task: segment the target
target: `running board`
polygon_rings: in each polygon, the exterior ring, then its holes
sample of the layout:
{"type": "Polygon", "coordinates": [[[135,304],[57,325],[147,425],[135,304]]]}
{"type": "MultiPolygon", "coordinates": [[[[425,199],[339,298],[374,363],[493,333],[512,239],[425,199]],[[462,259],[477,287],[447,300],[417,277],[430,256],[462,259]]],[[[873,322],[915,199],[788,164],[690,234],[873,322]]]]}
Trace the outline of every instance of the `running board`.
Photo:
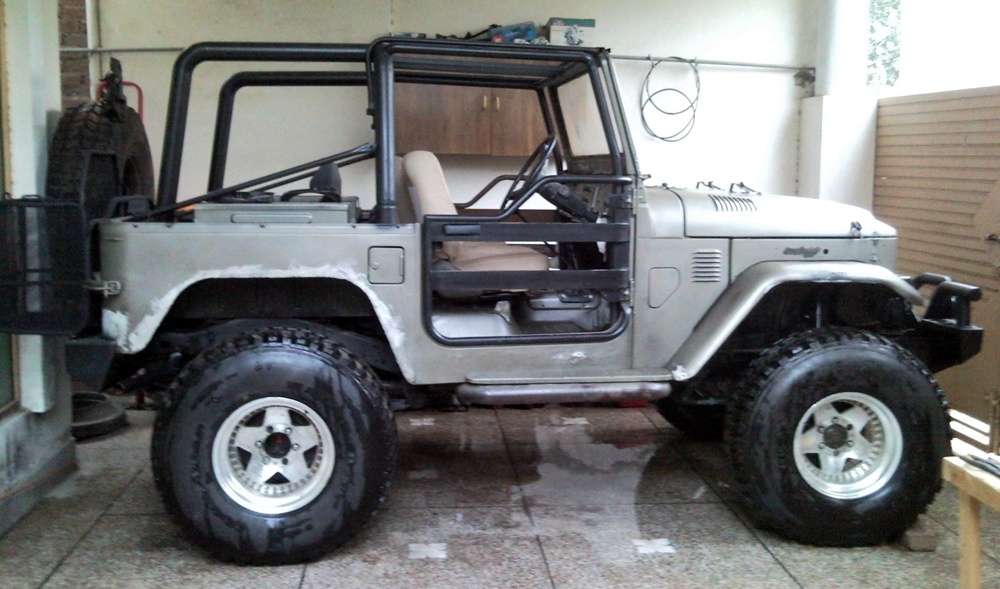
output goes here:
{"type": "Polygon", "coordinates": [[[671,383],[661,382],[630,382],[628,383],[578,383],[556,384],[534,384],[518,385],[512,384],[482,385],[465,383],[458,386],[456,392],[459,401],[469,404],[495,405],[599,402],[611,402],[645,400],[651,401],[667,397],[671,391],[671,383]]]}

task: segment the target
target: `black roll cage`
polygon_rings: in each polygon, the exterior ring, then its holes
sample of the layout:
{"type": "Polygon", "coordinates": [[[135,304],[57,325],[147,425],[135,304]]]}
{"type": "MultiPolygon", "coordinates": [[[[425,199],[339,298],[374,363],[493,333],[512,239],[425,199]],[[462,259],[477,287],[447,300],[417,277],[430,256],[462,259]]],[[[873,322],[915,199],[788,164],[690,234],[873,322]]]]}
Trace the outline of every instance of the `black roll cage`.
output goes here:
{"type": "MultiPolygon", "coordinates": [[[[395,143],[393,120],[393,81],[537,90],[548,132],[560,134],[564,148],[568,143],[560,106],[555,87],[589,73],[611,160],[611,174],[587,176],[586,181],[626,185],[634,180],[625,174],[623,156],[598,70],[600,59],[606,59],[603,49],[510,45],[451,40],[380,38],[369,44],[255,43],[208,42],[192,45],[178,57],[173,70],[160,171],[157,209],[135,218],[144,218],[178,210],[177,196],[194,69],[203,62],[295,62],[364,64],[365,71],[247,71],[234,74],[220,90],[207,193],[184,203],[199,202],[293,174],[301,175],[273,184],[279,185],[309,176],[307,171],[329,161],[377,158],[375,222],[392,225],[399,224],[393,192],[395,143]],[[362,86],[368,86],[369,114],[374,117],[376,140],[374,150],[370,144],[230,187],[223,187],[235,96],[241,88],[249,86],[362,86]],[[487,67],[476,58],[497,57],[487,67]]],[[[516,206],[498,216],[496,220],[504,219],[516,206]]]]}

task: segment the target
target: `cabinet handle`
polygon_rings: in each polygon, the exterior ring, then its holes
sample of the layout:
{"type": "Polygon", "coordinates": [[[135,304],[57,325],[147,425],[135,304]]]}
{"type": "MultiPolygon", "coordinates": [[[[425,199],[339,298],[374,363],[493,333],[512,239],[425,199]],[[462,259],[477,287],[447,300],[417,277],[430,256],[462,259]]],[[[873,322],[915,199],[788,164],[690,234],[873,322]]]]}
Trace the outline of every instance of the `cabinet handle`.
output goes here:
{"type": "Polygon", "coordinates": [[[487,95],[483,95],[483,101],[482,110],[485,111],[488,109],[488,97],[487,95]]]}
{"type": "Polygon", "coordinates": [[[499,113],[500,107],[500,97],[498,96],[494,96],[495,104],[495,111],[499,113]]]}

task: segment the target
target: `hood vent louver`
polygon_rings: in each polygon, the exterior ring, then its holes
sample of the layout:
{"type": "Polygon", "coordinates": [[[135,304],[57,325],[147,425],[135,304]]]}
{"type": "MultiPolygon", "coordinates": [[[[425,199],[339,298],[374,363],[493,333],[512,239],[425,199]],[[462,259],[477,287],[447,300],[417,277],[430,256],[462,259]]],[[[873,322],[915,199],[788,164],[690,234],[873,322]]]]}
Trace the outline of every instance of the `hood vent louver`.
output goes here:
{"type": "Polygon", "coordinates": [[[692,258],[692,281],[698,283],[720,282],[722,278],[722,251],[713,249],[703,249],[694,252],[692,258]]]}
{"type": "Polygon", "coordinates": [[[751,198],[740,196],[708,194],[714,204],[717,211],[722,212],[756,212],[757,208],[756,204],[751,198]]]}

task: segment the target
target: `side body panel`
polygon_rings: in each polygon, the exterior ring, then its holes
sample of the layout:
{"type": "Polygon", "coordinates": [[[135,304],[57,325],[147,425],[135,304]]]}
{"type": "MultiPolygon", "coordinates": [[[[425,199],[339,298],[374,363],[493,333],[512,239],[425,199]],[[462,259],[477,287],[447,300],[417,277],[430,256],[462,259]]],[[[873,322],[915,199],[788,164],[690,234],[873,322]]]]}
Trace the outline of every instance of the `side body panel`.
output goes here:
{"type": "Polygon", "coordinates": [[[122,283],[122,293],[106,299],[103,314],[104,335],[115,341],[118,352],[132,355],[144,349],[150,342],[180,294],[193,283],[209,279],[312,277],[339,279],[355,285],[369,297],[406,380],[416,384],[450,383],[493,378],[541,379],[556,376],[584,380],[595,375],[629,369],[632,352],[631,325],[620,336],[608,342],[584,344],[516,345],[449,348],[429,338],[421,323],[419,229],[417,225],[388,226],[370,225],[285,226],[202,223],[141,223],[106,221],[101,226],[102,280],[122,283]],[[371,247],[399,248],[403,253],[403,282],[395,284],[372,283],[368,266],[371,247]],[[497,357],[502,347],[502,361],[497,357]]]}

